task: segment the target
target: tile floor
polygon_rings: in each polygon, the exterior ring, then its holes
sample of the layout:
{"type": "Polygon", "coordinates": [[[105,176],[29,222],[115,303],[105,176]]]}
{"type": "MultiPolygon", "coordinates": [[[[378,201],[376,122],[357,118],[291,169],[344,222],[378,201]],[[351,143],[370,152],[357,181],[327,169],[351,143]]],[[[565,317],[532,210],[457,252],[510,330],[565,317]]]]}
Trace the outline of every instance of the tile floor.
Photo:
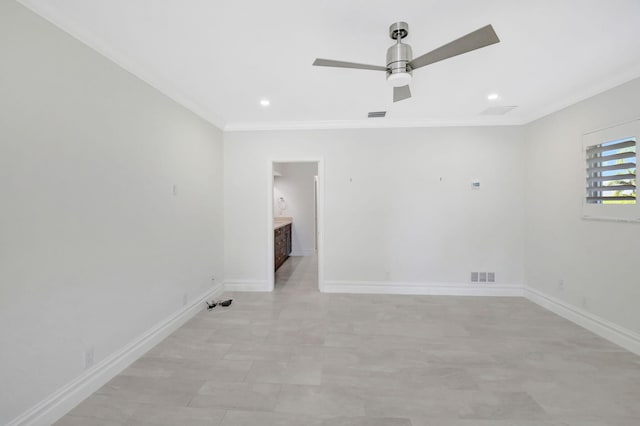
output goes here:
{"type": "Polygon", "coordinates": [[[640,426],[640,358],[521,298],[402,296],[323,294],[317,292],[315,258],[290,258],[278,272],[275,293],[229,293],[234,300],[231,308],[202,312],[61,419],[56,425],[157,425],[288,426],[532,426],[536,425],[617,426],[640,426]]]}

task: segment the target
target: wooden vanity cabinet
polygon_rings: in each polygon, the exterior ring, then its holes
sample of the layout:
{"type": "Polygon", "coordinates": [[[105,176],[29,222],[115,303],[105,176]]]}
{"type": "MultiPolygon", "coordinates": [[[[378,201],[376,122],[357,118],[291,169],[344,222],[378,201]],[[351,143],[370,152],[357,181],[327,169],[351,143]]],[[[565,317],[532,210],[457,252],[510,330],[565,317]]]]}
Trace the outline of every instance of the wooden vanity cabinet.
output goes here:
{"type": "Polygon", "coordinates": [[[277,228],[274,231],[274,270],[277,270],[286,260],[289,256],[291,252],[291,247],[292,243],[291,236],[291,223],[277,228]]]}

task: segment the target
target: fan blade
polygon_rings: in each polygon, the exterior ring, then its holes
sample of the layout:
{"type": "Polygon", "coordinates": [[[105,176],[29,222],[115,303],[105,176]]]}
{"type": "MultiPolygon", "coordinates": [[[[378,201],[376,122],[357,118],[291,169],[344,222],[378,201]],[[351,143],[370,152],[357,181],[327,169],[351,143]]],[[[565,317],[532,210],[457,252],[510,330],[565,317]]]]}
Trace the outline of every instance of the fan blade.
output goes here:
{"type": "Polygon", "coordinates": [[[411,97],[411,93],[410,90],[409,85],[405,85],[405,86],[398,87],[394,87],[393,94],[393,101],[394,103],[411,97]]]}
{"type": "Polygon", "coordinates": [[[413,69],[415,69],[446,59],[484,47],[500,42],[499,39],[491,25],[488,25],[440,47],[409,62],[409,66],[413,69]]]}
{"type": "Polygon", "coordinates": [[[387,71],[387,68],[383,66],[372,65],[356,63],[340,61],[324,59],[317,58],[312,65],[317,66],[322,66],[333,67],[346,68],[361,69],[381,71],[387,71]]]}

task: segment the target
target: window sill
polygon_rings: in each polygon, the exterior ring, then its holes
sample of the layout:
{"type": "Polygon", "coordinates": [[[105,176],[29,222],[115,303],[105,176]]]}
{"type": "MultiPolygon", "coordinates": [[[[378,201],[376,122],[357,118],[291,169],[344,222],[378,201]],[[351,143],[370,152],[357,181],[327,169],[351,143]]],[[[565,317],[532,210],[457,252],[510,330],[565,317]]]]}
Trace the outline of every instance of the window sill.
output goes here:
{"type": "Polygon", "coordinates": [[[606,217],[602,217],[583,215],[581,220],[593,221],[614,222],[633,223],[640,224],[640,218],[624,218],[606,217]]]}

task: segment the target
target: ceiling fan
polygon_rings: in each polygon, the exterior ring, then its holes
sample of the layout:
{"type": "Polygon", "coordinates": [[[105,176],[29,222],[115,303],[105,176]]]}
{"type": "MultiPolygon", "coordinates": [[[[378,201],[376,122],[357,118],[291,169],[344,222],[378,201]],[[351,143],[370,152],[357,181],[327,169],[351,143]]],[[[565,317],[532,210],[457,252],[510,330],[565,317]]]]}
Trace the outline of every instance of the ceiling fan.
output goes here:
{"type": "Polygon", "coordinates": [[[383,71],[387,74],[387,82],[394,88],[393,101],[397,102],[411,97],[409,85],[414,70],[439,61],[494,44],[500,41],[491,25],[485,26],[423,55],[413,59],[411,46],[401,42],[409,33],[409,25],[405,22],[396,22],[389,27],[389,36],[397,42],[387,50],[387,66],[381,66],[356,63],[316,58],[313,66],[322,66],[383,71]]]}

